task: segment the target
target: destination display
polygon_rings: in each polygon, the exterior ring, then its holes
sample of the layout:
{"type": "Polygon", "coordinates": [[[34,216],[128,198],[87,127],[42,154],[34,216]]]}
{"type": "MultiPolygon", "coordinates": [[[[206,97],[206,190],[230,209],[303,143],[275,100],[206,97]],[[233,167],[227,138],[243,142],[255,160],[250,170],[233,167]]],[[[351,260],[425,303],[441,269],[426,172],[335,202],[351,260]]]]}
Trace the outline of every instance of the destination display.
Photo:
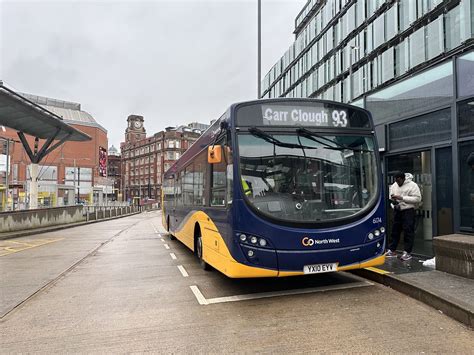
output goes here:
{"type": "Polygon", "coordinates": [[[341,105],[330,105],[330,104],[316,101],[315,103],[305,102],[297,104],[274,103],[253,105],[240,108],[237,115],[237,124],[241,126],[279,126],[310,127],[333,128],[370,128],[369,116],[364,111],[341,105]]]}
{"type": "Polygon", "coordinates": [[[262,109],[263,125],[294,125],[334,127],[348,127],[348,114],[347,110],[341,109],[329,109],[322,107],[299,107],[295,108],[284,106],[272,106],[262,105],[262,109]]]}

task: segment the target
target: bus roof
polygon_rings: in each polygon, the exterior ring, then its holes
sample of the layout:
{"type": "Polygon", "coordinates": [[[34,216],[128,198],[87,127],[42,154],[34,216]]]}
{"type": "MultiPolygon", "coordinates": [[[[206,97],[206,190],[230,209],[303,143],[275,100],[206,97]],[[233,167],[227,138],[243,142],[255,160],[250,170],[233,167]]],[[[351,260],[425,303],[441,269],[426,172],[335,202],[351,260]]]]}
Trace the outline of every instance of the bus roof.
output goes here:
{"type": "Polygon", "coordinates": [[[331,105],[350,109],[364,113],[369,119],[370,128],[373,127],[372,119],[369,111],[359,107],[337,102],[325,100],[306,98],[272,98],[238,102],[231,105],[224,114],[211,125],[185,152],[165,173],[165,178],[169,178],[179,171],[191,161],[198,154],[212,144],[221,131],[221,122],[228,121],[230,128],[234,123],[229,121],[231,116],[231,112],[246,106],[285,103],[315,103],[331,105]]]}

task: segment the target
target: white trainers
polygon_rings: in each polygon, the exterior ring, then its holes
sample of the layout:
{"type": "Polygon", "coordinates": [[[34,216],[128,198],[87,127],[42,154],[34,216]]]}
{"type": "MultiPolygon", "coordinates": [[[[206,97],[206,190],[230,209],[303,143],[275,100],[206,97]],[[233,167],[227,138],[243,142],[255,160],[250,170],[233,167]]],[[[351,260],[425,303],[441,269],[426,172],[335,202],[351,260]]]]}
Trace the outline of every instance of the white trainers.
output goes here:
{"type": "Polygon", "coordinates": [[[411,254],[410,254],[405,251],[404,251],[401,257],[399,258],[403,261],[407,261],[411,259],[412,259],[412,258],[411,254]]]}
{"type": "Polygon", "coordinates": [[[396,257],[397,255],[397,253],[395,251],[389,250],[385,253],[386,258],[387,257],[396,257]]]}

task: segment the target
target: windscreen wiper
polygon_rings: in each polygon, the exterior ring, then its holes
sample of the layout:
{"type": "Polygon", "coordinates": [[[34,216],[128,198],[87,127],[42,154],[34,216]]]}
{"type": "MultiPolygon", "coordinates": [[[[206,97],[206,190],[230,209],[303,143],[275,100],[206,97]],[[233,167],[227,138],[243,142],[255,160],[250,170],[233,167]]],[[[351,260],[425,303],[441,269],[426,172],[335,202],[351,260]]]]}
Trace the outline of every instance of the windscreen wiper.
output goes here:
{"type": "Polygon", "coordinates": [[[317,149],[317,147],[311,147],[298,144],[282,142],[265,132],[255,127],[252,127],[247,130],[254,136],[260,138],[268,142],[277,146],[288,148],[311,149],[317,149]]]}
{"type": "Polygon", "coordinates": [[[350,150],[358,152],[373,152],[370,150],[350,147],[334,141],[328,138],[317,133],[312,132],[304,128],[298,128],[296,131],[298,135],[299,135],[323,145],[325,149],[338,150],[350,150]],[[337,146],[333,146],[323,141],[329,142],[337,146]]]}

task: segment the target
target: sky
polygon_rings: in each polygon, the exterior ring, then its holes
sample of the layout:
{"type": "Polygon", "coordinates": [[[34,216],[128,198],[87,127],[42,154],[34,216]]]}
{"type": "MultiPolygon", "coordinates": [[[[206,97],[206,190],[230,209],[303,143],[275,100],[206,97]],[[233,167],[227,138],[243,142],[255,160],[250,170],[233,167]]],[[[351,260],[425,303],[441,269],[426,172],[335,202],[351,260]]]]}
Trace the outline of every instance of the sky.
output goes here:
{"type": "MultiPolygon", "coordinates": [[[[119,146],[124,139],[127,117],[131,114],[144,115],[147,137],[168,127],[195,122],[208,123],[222,114],[231,103],[255,99],[257,95],[257,0],[153,0],[141,1],[88,0],[76,1],[68,0],[46,1],[0,0],[0,79],[17,91],[69,101],[81,103],[81,109],[91,114],[108,132],[109,145],[119,146]]],[[[262,78],[279,59],[294,41],[294,22],[307,0],[262,0],[262,78]]]]}

